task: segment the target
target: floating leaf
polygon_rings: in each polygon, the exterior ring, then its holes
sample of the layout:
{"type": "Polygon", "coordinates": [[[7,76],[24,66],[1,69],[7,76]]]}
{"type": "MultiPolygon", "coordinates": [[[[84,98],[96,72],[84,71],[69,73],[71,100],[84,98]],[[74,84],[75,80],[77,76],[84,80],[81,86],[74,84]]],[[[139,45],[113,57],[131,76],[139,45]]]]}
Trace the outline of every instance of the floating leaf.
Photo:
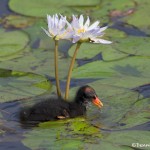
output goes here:
{"type": "MultiPolygon", "coordinates": [[[[53,78],[55,73],[54,68],[54,50],[49,50],[37,49],[33,49],[33,51],[32,52],[28,52],[25,56],[14,60],[11,60],[0,63],[0,68],[3,68],[16,70],[24,72],[30,72],[39,74],[44,75],[53,76],[53,78]]],[[[59,62],[58,60],[59,66],[59,75],[61,79],[65,77],[67,75],[68,69],[70,63],[70,59],[67,59],[62,56],[61,57],[61,53],[59,53],[59,62]]],[[[76,67],[76,64],[75,65],[76,67]]]]}
{"type": "Polygon", "coordinates": [[[102,53],[102,57],[104,61],[113,61],[125,58],[129,56],[129,54],[124,53],[118,50],[115,50],[115,48],[113,48],[109,50],[104,50],[102,53]]]}
{"type": "Polygon", "coordinates": [[[24,51],[26,45],[28,44],[29,40],[28,36],[23,32],[19,31],[4,32],[3,30],[0,30],[0,48],[1,46],[0,51],[0,61],[6,60],[14,58],[20,57],[22,52],[24,51]]]}
{"type": "MultiPolygon", "coordinates": [[[[80,59],[82,58],[83,59],[91,58],[100,53],[103,51],[111,51],[112,47],[109,45],[94,44],[88,43],[83,43],[80,48],[77,54],[77,57],[75,58],[80,59]]],[[[69,55],[72,57],[74,53],[76,45],[76,44],[72,46],[69,50],[69,55]]]]}
{"type": "MultiPolygon", "coordinates": [[[[116,39],[116,43],[115,41],[113,41],[114,43],[110,45],[94,44],[89,43],[83,44],[82,44],[80,49],[79,50],[77,54],[77,59],[84,59],[91,58],[100,53],[102,53],[103,59],[106,61],[116,60],[124,58],[132,54],[134,55],[147,56],[147,57],[150,56],[149,48],[150,46],[150,38],[146,37],[137,37],[129,36],[126,38],[116,39]],[[142,43],[144,44],[141,44],[142,43]]],[[[73,56],[76,45],[73,45],[69,50],[69,54],[71,57],[73,56]]]]}
{"type": "Polygon", "coordinates": [[[109,78],[104,79],[100,80],[99,79],[99,84],[111,85],[112,87],[112,85],[117,87],[124,88],[132,89],[138,87],[149,83],[149,78],[147,77],[142,77],[128,76],[124,75],[126,76],[120,76],[109,78]]]}
{"type": "Polygon", "coordinates": [[[100,141],[98,142],[100,143],[93,143],[95,144],[89,143],[91,144],[85,144],[86,149],[89,150],[94,150],[92,149],[97,150],[97,149],[100,150],[134,150],[128,146],[121,145],[123,146],[115,144],[114,144],[110,142],[100,141]]]}
{"type": "Polygon", "coordinates": [[[148,98],[146,99],[142,99],[136,102],[132,107],[130,111],[126,113],[126,114],[119,123],[122,124],[124,124],[126,128],[132,127],[138,125],[148,122],[150,118],[150,99],[148,98]]]}
{"type": "MultiPolygon", "coordinates": [[[[29,28],[24,28],[23,31],[25,31],[30,37],[30,46],[31,44],[34,48],[35,45],[36,49],[39,45],[40,40],[44,40],[44,37],[46,37],[49,39],[51,38],[47,37],[48,36],[44,34],[46,33],[44,33],[42,28],[41,27],[47,28],[47,25],[45,21],[46,21],[44,17],[44,19],[42,18],[37,18],[39,19],[34,18],[34,20],[36,20],[34,24],[34,25],[27,27],[29,28]]],[[[39,48],[41,48],[40,46],[39,48]]]]}
{"type": "Polygon", "coordinates": [[[93,135],[94,137],[94,134],[99,134],[99,129],[92,126],[88,124],[84,121],[80,122],[82,121],[79,122],[78,120],[75,120],[71,125],[71,129],[72,129],[74,133],[79,134],[89,135],[93,135]]]}
{"type": "Polygon", "coordinates": [[[93,142],[98,135],[100,136],[99,129],[96,128],[89,125],[84,119],[80,118],[75,118],[77,119],[59,120],[61,121],[50,122],[46,122],[39,125],[41,127],[35,128],[30,132],[24,135],[26,137],[23,141],[24,144],[32,149],[44,148],[51,149],[61,149],[59,148],[70,150],[83,149],[84,145],[83,144],[83,139],[85,143],[91,142],[89,143],[93,142]],[[88,140],[88,139],[90,135],[90,140],[88,140]],[[92,137],[91,135],[92,133],[92,137]]]}
{"type": "Polygon", "coordinates": [[[18,72],[12,71],[10,75],[11,76],[4,77],[0,77],[1,86],[0,87],[0,93],[1,97],[0,101],[3,102],[15,100],[17,100],[33,96],[39,95],[46,92],[46,91],[50,90],[51,86],[51,84],[43,77],[42,76],[30,73],[18,72]]]}
{"type": "Polygon", "coordinates": [[[133,92],[127,91],[129,92],[125,92],[119,95],[113,96],[108,98],[104,100],[104,106],[106,107],[103,107],[101,115],[99,116],[100,118],[99,117],[99,122],[103,124],[104,126],[102,127],[107,128],[111,128],[112,130],[113,126],[115,128],[119,128],[118,123],[131,108],[131,107],[138,99],[138,94],[137,92],[133,92]]]}
{"type": "Polygon", "coordinates": [[[120,51],[121,52],[129,54],[131,54],[145,56],[150,56],[150,50],[149,52],[150,42],[150,38],[148,37],[143,37],[127,36],[129,37],[120,40],[120,38],[116,44],[114,44],[114,48],[120,51]]]}
{"type": "MultiPolygon", "coordinates": [[[[111,38],[113,40],[116,38],[124,38],[128,35],[124,34],[126,33],[124,32],[116,29],[108,28],[103,32],[105,32],[104,37],[111,38]]],[[[112,40],[112,42],[113,42],[113,41],[112,40]]]]}
{"type": "Polygon", "coordinates": [[[126,10],[133,7],[134,6],[135,6],[134,2],[133,2],[129,0],[127,0],[123,3],[119,0],[115,0],[110,2],[109,0],[106,0],[102,2],[102,6],[104,10],[104,8],[107,10],[113,10],[111,9],[115,10],[113,9],[117,10],[121,10],[126,9],[126,10]],[[108,9],[105,8],[106,6],[107,8],[108,9]]]}
{"type": "Polygon", "coordinates": [[[149,64],[150,62],[148,58],[141,57],[137,57],[135,56],[133,57],[129,57],[121,60],[109,62],[100,61],[96,61],[77,68],[73,70],[73,78],[101,78],[112,77],[120,75],[125,75],[139,77],[148,77],[150,76],[149,72],[150,72],[149,64]]]}
{"type": "Polygon", "coordinates": [[[98,6],[97,10],[93,11],[93,13],[91,14],[93,18],[98,19],[99,19],[103,22],[108,22],[109,20],[108,16],[110,11],[115,10],[119,10],[124,11],[134,7],[135,5],[133,1],[127,0],[122,3],[120,0],[108,1],[110,0],[104,0],[106,1],[101,1],[101,4],[98,6]]]}
{"type": "MultiPolygon", "coordinates": [[[[84,43],[86,44],[82,44],[77,54],[77,59],[88,59],[93,57],[96,56],[96,55],[101,53],[103,57],[103,60],[108,61],[121,59],[126,57],[130,55],[129,54],[118,49],[119,48],[115,45],[119,45],[120,44],[116,44],[104,45],[100,44],[84,43]]],[[[73,56],[75,49],[76,45],[73,45],[69,50],[69,52],[68,52],[71,57],[73,56]]],[[[114,41],[113,41],[114,43],[116,42],[114,41]]],[[[122,40],[124,40],[123,38],[122,40]]]]}
{"type": "MultiPolygon", "coordinates": [[[[114,146],[118,145],[120,148],[121,150],[123,146],[124,147],[127,147],[127,149],[128,150],[128,148],[134,148],[132,149],[138,148],[146,150],[149,150],[149,146],[143,146],[141,145],[148,144],[149,144],[150,138],[150,132],[148,131],[137,131],[131,130],[133,131],[125,131],[115,132],[108,134],[103,138],[102,142],[107,142],[113,144],[113,146],[114,146]]],[[[106,144],[107,143],[103,143],[102,145],[106,144]]],[[[127,150],[125,148],[123,149],[127,150]]]]}
{"type": "Polygon", "coordinates": [[[135,12],[131,15],[125,18],[125,20],[126,22],[139,28],[139,29],[147,32],[150,33],[149,30],[150,19],[148,14],[150,9],[150,1],[146,0],[140,1],[142,0],[136,0],[134,1],[138,4],[137,5],[135,12]],[[145,21],[142,21],[143,19],[144,18],[145,21]]]}
{"type": "Polygon", "coordinates": [[[99,0],[95,0],[94,2],[91,0],[87,0],[86,3],[86,5],[84,1],[77,0],[75,1],[64,0],[60,2],[51,0],[42,0],[44,1],[38,0],[31,0],[33,1],[27,0],[23,2],[18,1],[20,0],[11,0],[9,3],[9,5],[10,9],[18,13],[29,16],[40,17],[44,17],[48,14],[53,15],[51,14],[59,13],[64,14],[64,13],[68,15],[68,14],[72,14],[72,12],[75,8],[79,8],[78,9],[82,6],[84,7],[88,6],[87,7],[92,5],[97,6],[95,5],[99,3],[99,0]]]}

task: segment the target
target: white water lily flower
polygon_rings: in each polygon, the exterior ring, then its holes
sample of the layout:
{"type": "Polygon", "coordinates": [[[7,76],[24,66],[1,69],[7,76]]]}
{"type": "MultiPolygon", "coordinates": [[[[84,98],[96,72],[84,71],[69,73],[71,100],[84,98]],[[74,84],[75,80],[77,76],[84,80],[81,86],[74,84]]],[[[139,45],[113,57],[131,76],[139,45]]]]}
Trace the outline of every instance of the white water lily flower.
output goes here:
{"type": "Polygon", "coordinates": [[[87,19],[84,24],[84,19],[83,15],[80,15],[79,19],[75,16],[73,14],[73,19],[71,24],[73,29],[74,29],[73,41],[71,42],[75,43],[79,41],[82,42],[90,41],[91,42],[96,43],[109,44],[113,42],[102,39],[101,38],[104,34],[104,30],[108,28],[106,27],[102,27],[98,26],[100,22],[98,21],[97,21],[91,25],[90,24],[90,20],[88,16],[87,19]]]}
{"type": "Polygon", "coordinates": [[[52,16],[48,15],[47,14],[48,29],[49,30],[47,30],[43,28],[42,28],[48,36],[56,40],[62,39],[66,39],[70,40],[72,38],[74,31],[73,31],[71,26],[69,22],[65,19],[67,18],[61,15],[60,16],[60,17],[56,14],[52,16]]]}

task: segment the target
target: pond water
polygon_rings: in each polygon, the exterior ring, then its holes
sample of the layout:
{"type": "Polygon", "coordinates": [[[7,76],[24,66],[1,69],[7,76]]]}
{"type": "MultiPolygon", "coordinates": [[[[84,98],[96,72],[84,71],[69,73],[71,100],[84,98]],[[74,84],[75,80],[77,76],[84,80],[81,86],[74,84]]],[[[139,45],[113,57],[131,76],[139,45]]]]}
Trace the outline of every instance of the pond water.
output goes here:
{"type": "MultiPolygon", "coordinates": [[[[149,11],[149,0],[133,0],[127,0],[123,2],[119,0],[115,0],[111,2],[108,0],[92,0],[80,1],[70,2],[65,0],[59,4],[51,0],[34,0],[30,1],[10,0],[0,0],[0,84],[0,149],[5,150],[13,149],[16,150],[68,150],[84,149],[89,150],[93,149],[106,150],[121,150],[150,149],[150,60],[150,34],[149,30],[150,18],[146,17],[149,11]],[[87,113],[86,117],[49,122],[42,123],[37,126],[29,125],[21,125],[19,118],[19,111],[26,105],[32,105],[44,98],[56,94],[54,72],[54,42],[41,30],[41,26],[46,28],[46,14],[54,14],[61,13],[69,17],[73,14],[80,14],[89,15],[92,21],[100,20],[102,25],[109,25],[104,38],[114,42],[113,44],[107,45],[91,44],[87,43],[82,45],[78,53],[72,76],[70,94],[70,100],[74,96],[75,92],[80,86],[88,84],[93,87],[100,98],[102,99],[104,106],[102,110],[97,109],[93,106],[89,107],[87,113]]],[[[59,41],[59,67],[60,83],[62,92],[65,92],[66,78],[69,65],[74,52],[75,47],[72,43],[65,41],[59,41]]]]}

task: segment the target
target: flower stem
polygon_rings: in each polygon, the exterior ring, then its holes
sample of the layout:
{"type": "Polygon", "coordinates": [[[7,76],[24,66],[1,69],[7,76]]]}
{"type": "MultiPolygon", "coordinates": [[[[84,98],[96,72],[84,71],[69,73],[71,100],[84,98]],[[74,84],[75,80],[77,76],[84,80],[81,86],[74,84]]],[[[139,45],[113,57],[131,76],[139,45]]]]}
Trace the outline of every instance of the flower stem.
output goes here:
{"type": "Polygon", "coordinates": [[[73,56],[71,62],[68,73],[67,80],[66,89],[65,96],[65,100],[67,100],[69,96],[69,92],[70,84],[71,76],[74,64],[78,50],[80,47],[81,43],[79,42],[78,42],[73,56]]]}
{"type": "Polygon", "coordinates": [[[58,72],[58,40],[55,40],[55,49],[54,56],[55,60],[54,58],[55,70],[55,74],[56,84],[57,94],[60,98],[61,97],[61,93],[59,81],[58,72]]]}

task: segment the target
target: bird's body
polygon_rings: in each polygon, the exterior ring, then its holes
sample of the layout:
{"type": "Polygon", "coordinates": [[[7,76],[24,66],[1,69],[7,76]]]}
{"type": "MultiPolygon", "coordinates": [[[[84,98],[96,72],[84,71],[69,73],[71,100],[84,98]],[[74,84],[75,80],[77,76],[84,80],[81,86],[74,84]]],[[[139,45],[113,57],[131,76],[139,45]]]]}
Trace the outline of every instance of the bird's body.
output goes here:
{"type": "Polygon", "coordinates": [[[92,88],[88,86],[84,86],[79,89],[76,95],[75,100],[71,102],[65,101],[65,100],[61,98],[53,99],[48,99],[40,102],[36,104],[31,107],[26,107],[21,110],[20,114],[20,118],[22,122],[31,122],[29,121],[40,123],[38,122],[43,122],[53,120],[55,120],[67,118],[73,118],[78,116],[82,116],[86,114],[86,106],[88,102],[93,100],[97,101],[97,105],[96,103],[94,104],[100,107],[103,105],[97,97],[95,92],[92,88]]]}

